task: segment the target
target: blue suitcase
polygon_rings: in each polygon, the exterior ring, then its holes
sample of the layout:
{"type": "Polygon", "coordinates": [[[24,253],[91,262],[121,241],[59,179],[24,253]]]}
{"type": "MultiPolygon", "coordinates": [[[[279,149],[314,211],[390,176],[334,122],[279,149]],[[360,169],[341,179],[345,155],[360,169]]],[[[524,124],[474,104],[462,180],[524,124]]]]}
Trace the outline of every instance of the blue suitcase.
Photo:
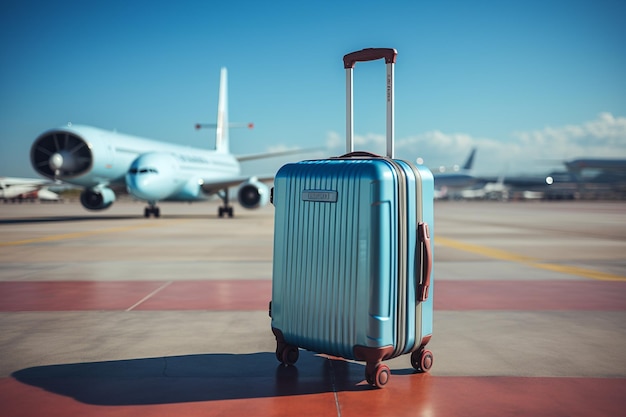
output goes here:
{"type": "Polygon", "coordinates": [[[411,352],[411,364],[417,371],[426,372],[432,367],[433,354],[425,348],[431,337],[433,320],[432,271],[433,248],[430,237],[433,232],[433,177],[430,170],[393,158],[393,75],[396,53],[395,49],[377,48],[354,52],[343,57],[347,79],[347,154],[337,158],[304,161],[285,165],[275,175],[273,194],[275,217],[272,298],[270,306],[271,326],[277,341],[276,357],[280,362],[291,366],[297,361],[300,349],[366,362],[365,377],[369,384],[382,388],[390,378],[390,369],[381,361],[411,352]],[[387,64],[387,157],[353,151],[352,92],[352,71],[355,63],[384,58],[387,64]]]}

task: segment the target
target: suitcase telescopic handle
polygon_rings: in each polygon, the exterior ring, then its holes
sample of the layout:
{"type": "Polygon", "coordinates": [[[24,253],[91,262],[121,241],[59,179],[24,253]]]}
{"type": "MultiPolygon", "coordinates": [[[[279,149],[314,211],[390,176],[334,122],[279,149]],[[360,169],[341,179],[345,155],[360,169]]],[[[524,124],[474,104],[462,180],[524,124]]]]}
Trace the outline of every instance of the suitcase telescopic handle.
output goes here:
{"type": "Polygon", "coordinates": [[[418,225],[418,243],[423,243],[424,253],[422,260],[422,267],[421,271],[422,275],[422,282],[419,284],[417,297],[419,302],[427,300],[429,293],[430,281],[430,277],[432,269],[433,259],[428,225],[421,221],[418,225]]]}
{"type": "Polygon", "coordinates": [[[368,48],[354,52],[344,55],[344,69],[354,68],[355,63],[380,59],[385,59],[385,63],[395,63],[397,54],[396,50],[392,48],[368,48]]]}
{"type": "Polygon", "coordinates": [[[392,48],[368,48],[362,50],[349,53],[345,55],[343,59],[346,72],[346,94],[347,98],[346,105],[346,153],[350,153],[354,151],[353,134],[354,134],[353,119],[353,95],[352,91],[353,87],[352,75],[354,66],[357,62],[370,61],[380,59],[384,59],[387,67],[387,85],[386,89],[387,105],[387,156],[394,159],[394,86],[393,82],[394,76],[394,66],[398,52],[392,48]]]}

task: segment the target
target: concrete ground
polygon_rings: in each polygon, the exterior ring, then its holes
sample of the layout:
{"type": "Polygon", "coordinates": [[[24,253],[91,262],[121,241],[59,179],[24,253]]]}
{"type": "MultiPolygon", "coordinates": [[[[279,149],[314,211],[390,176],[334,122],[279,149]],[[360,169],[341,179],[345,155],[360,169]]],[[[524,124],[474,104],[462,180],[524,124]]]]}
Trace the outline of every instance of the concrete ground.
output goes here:
{"type": "Polygon", "coordinates": [[[393,374],[384,390],[373,389],[364,382],[364,365],[302,351],[294,368],[278,364],[267,309],[271,294],[273,207],[250,211],[235,206],[235,219],[218,219],[216,204],[161,204],[161,219],[143,219],[143,204],[119,201],[108,210],[94,213],[83,210],[79,203],[43,204],[0,204],[0,416],[201,416],[236,415],[273,416],[511,416],[618,416],[626,411],[626,205],[622,202],[441,202],[435,203],[435,318],[433,339],[428,346],[434,353],[435,364],[429,374],[415,374],[406,355],[387,362],[393,374]]]}

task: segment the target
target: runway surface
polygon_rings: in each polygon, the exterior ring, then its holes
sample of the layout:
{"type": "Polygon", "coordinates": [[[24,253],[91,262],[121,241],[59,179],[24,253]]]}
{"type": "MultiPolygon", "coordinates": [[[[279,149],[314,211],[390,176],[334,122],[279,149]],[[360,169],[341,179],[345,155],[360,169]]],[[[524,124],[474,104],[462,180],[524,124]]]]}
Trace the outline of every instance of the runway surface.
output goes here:
{"type": "Polygon", "coordinates": [[[77,203],[49,204],[0,204],[0,416],[207,416],[238,415],[271,416],[515,416],[619,416],[626,410],[626,205],[622,202],[443,202],[435,202],[434,333],[428,348],[434,352],[434,366],[429,374],[415,374],[407,355],[386,362],[393,370],[388,386],[378,391],[364,382],[364,365],[303,351],[295,367],[282,367],[275,358],[276,345],[267,311],[271,296],[273,207],[251,211],[235,206],[235,219],[218,219],[216,204],[161,204],[161,219],[144,219],[142,203],[119,202],[104,212],[87,212],[77,203]]]}

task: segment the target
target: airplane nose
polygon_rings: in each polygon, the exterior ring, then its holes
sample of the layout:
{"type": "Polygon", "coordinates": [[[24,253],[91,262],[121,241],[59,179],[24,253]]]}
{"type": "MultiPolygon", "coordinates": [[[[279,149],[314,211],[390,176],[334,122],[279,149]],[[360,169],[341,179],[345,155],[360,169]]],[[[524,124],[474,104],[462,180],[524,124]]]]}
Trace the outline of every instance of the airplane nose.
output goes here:
{"type": "Polygon", "coordinates": [[[137,173],[133,174],[129,173],[126,176],[127,189],[130,194],[139,199],[150,201],[159,201],[167,198],[171,192],[159,179],[156,174],[137,173]]]}
{"type": "Polygon", "coordinates": [[[139,156],[130,165],[126,175],[126,181],[128,192],[135,197],[141,200],[152,201],[152,202],[166,200],[178,190],[179,182],[172,167],[176,166],[176,159],[173,155],[162,153],[148,153],[139,156]]]}
{"type": "Polygon", "coordinates": [[[137,198],[147,200],[145,199],[149,199],[151,189],[150,185],[150,181],[145,178],[141,178],[136,174],[127,174],[126,179],[128,191],[129,193],[137,198]]]}

